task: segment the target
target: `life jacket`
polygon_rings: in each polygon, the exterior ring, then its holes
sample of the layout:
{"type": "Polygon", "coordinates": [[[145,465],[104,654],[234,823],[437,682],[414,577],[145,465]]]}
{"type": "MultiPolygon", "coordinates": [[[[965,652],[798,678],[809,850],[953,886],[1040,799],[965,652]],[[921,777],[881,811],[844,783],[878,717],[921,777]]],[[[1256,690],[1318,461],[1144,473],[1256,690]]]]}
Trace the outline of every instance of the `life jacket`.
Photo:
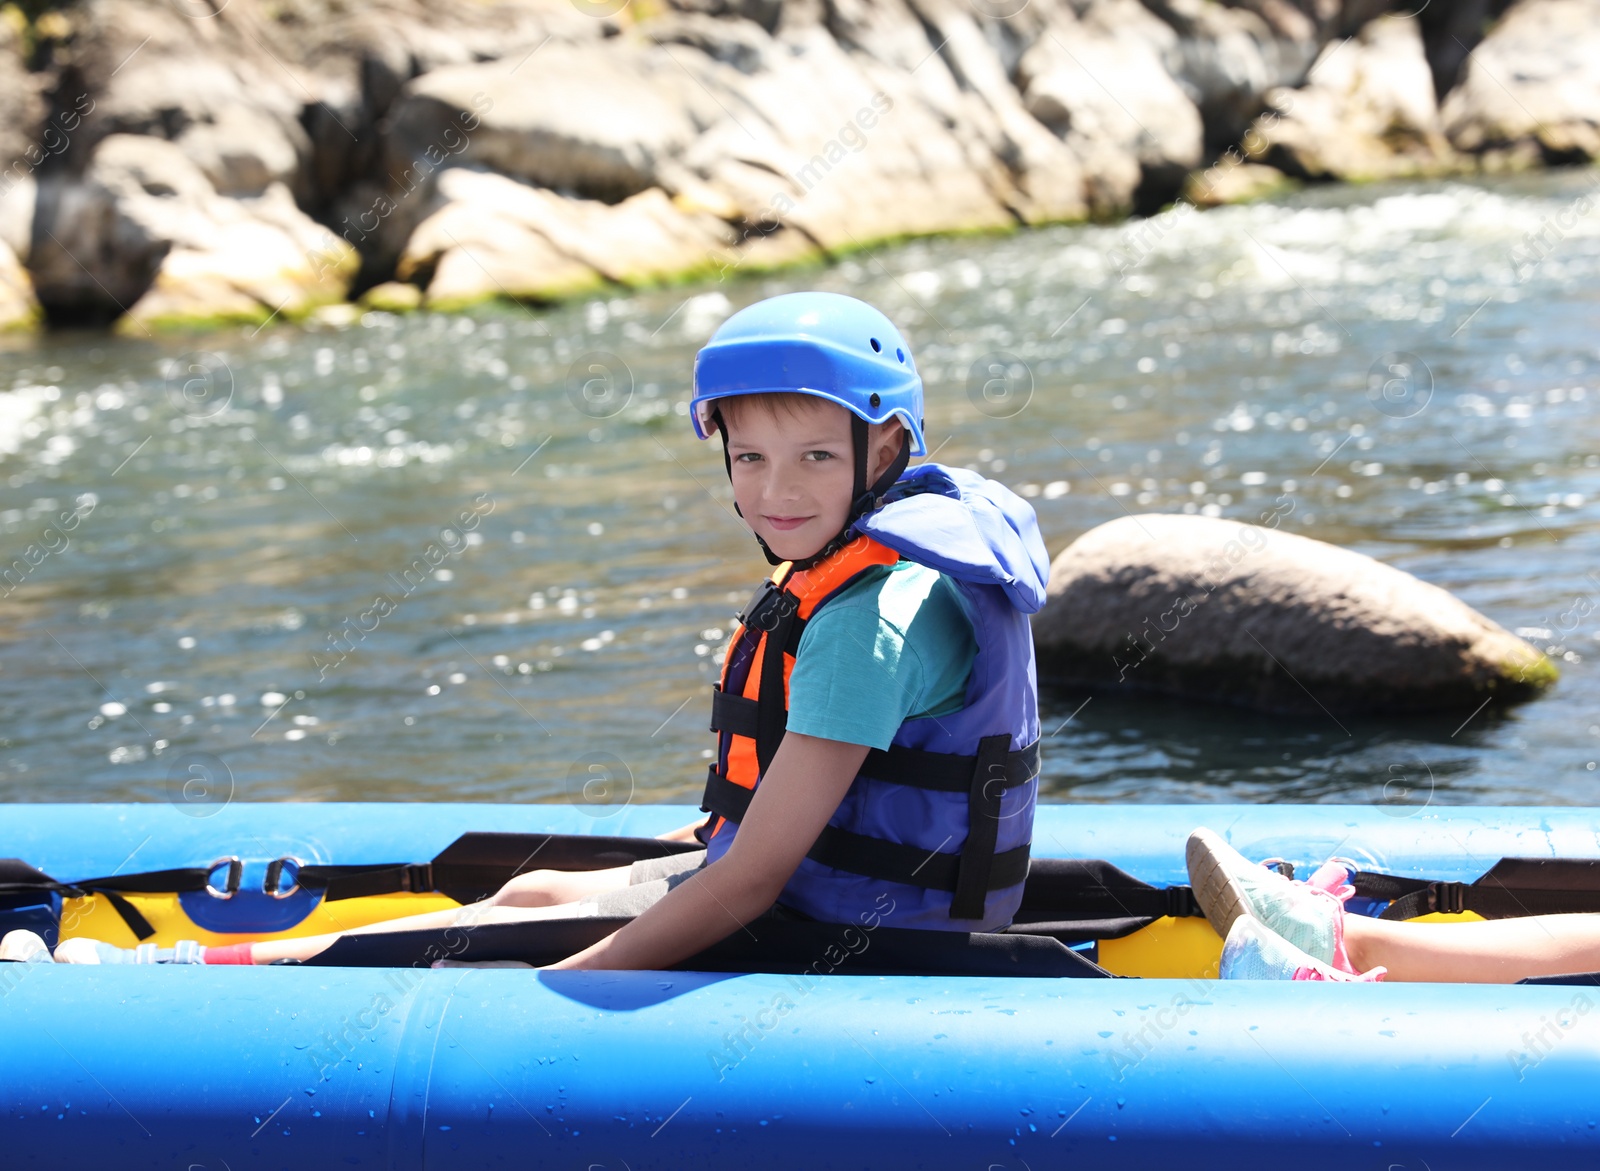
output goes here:
{"type": "Polygon", "coordinates": [[[711,863],[724,854],[786,731],[789,681],[805,625],[819,609],[868,570],[907,558],[951,576],[972,626],[978,648],[960,711],[903,721],[887,750],[871,749],[842,801],[780,895],[778,903],[823,921],[854,922],[867,911],[889,926],[987,932],[1012,922],[1027,874],[1039,760],[1036,671],[1028,616],[1043,604],[1048,561],[1031,507],[999,484],[966,470],[925,463],[910,471],[888,492],[883,506],[859,519],[844,547],[805,571],[782,563],[742,610],[713,693],[711,729],[719,734],[716,762],[710,767],[701,808],[714,815],[696,831],[711,863]]]}

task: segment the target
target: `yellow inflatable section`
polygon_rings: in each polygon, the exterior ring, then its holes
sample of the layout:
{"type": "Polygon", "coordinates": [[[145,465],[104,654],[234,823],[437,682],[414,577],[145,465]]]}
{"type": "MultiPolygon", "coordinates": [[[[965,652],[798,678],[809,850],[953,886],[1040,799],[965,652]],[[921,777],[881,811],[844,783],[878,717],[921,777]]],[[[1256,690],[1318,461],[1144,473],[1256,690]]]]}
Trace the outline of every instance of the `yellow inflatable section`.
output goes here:
{"type": "Polygon", "coordinates": [[[144,941],[137,939],[113,906],[102,896],[63,899],[60,938],[86,937],[130,949],[145,941],[169,947],[186,938],[207,946],[295,938],[333,933],[422,913],[459,908],[461,904],[442,894],[397,893],[319,903],[308,917],[289,929],[274,933],[220,934],[197,926],[186,915],[176,894],[127,894],[122,896],[147,919],[157,934],[144,941]]]}

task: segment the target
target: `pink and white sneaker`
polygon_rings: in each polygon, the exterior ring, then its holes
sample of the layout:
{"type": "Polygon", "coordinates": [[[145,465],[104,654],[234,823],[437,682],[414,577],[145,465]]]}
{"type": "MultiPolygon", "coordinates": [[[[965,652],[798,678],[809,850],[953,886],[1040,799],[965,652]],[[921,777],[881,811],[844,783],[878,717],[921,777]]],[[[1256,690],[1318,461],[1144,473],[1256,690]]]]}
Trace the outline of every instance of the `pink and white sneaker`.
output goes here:
{"type": "Polygon", "coordinates": [[[1251,862],[1210,829],[1198,828],[1189,837],[1185,855],[1194,895],[1216,932],[1226,939],[1240,917],[1254,918],[1299,950],[1340,971],[1355,973],[1345,947],[1343,926],[1344,904],[1355,891],[1348,881],[1355,865],[1340,859],[1329,859],[1306,881],[1293,881],[1265,865],[1251,862]]]}
{"type": "Polygon", "coordinates": [[[1343,982],[1375,982],[1383,980],[1387,973],[1387,968],[1377,967],[1362,974],[1339,969],[1303,951],[1256,919],[1244,914],[1236,919],[1225,940],[1219,974],[1225,980],[1301,980],[1343,982]]]}

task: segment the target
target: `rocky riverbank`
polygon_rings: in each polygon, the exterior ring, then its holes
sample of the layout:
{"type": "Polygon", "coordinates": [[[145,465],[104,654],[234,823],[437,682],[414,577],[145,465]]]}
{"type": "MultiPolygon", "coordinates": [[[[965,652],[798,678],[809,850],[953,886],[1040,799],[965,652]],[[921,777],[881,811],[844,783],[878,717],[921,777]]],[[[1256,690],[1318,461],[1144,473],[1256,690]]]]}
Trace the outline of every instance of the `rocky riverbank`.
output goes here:
{"type": "Polygon", "coordinates": [[[1463,0],[1419,6],[1372,0],[468,0],[87,0],[61,5],[6,6],[0,36],[0,325],[107,324],[131,333],[200,323],[302,318],[355,298],[381,308],[458,307],[495,296],[542,302],[599,289],[753,270],[848,252],[906,235],[976,231],[1150,212],[1180,197],[1202,205],[1252,197],[1287,183],[1455,173],[1588,161],[1600,156],[1600,0],[1463,0]]]}

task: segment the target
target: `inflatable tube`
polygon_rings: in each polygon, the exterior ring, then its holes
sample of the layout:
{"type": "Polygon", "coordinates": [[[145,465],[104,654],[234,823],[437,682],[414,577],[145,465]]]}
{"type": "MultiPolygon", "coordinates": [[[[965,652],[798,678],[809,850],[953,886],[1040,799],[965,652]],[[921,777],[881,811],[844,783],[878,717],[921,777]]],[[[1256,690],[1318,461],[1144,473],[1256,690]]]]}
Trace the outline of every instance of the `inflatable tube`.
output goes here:
{"type": "MultiPolygon", "coordinates": [[[[0,964],[0,1144],[6,1168],[444,1168],[917,1167],[1034,1168],[1075,1164],[1237,1169],[1242,1159],[1276,1158],[1297,1167],[1592,1168],[1600,1157],[1600,989],[1590,986],[1231,984],[1205,978],[1132,980],[316,967],[88,967],[0,964]]],[[[464,832],[483,828],[649,835],[690,820],[688,807],[631,808],[605,820],[553,806],[233,805],[204,820],[156,806],[9,806],[0,851],[63,878],[160,868],[242,853],[243,834],[260,836],[251,861],[291,854],[344,863],[428,858],[464,832]]],[[[1600,812],[1574,809],[1430,809],[1403,819],[1369,807],[1042,807],[1038,856],[1106,858],[1148,882],[1181,883],[1183,837],[1201,819],[1249,853],[1317,862],[1334,847],[1375,869],[1469,882],[1501,857],[1600,858],[1600,812]]]]}

